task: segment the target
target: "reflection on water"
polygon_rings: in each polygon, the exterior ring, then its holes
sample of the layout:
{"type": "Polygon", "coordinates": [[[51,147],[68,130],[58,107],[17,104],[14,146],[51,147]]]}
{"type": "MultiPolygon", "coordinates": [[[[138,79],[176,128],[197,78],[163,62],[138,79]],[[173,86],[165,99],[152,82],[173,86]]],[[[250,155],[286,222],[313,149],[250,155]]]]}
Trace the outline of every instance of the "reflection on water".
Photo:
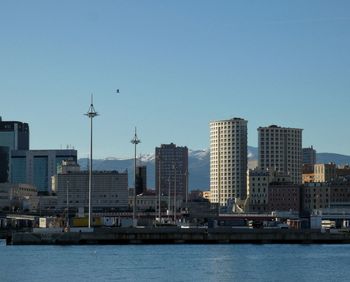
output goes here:
{"type": "Polygon", "coordinates": [[[322,281],[335,281],[346,280],[350,275],[348,264],[350,260],[350,245],[345,245],[125,245],[121,246],[5,246],[0,248],[0,281],[119,281],[147,281],[151,280],[162,281],[322,281]]]}

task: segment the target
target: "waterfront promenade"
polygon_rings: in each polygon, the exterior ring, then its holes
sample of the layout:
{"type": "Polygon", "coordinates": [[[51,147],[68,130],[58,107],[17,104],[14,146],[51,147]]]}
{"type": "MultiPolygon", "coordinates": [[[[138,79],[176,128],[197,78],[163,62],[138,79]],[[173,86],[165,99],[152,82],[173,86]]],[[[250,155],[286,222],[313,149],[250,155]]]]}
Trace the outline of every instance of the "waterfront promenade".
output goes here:
{"type": "Polygon", "coordinates": [[[151,228],[98,228],[91,232],[14,232],[7,240],[8,244],[19,245],[70,245],[93,244],[210,244],[233,243],[255,243],[259,244],[270,243],[321,244],[325,243],[330,244],[350,244],[350,232],[339,232],[335,233],[312,230],[269,229],[224,228],[191,228],[161,227],[155,228],[151,228]]]}

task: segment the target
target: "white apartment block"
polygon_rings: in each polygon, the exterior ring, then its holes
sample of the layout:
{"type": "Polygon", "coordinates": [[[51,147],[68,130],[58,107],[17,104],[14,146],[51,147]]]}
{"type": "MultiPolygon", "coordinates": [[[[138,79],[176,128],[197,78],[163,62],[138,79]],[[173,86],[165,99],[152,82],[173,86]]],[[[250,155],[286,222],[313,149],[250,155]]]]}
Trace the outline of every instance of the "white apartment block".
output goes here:
{"type": "Polygon", "coordinates": [[[247,192],[247,121],[240,118],[232,118],[234,119],[216,121],[210,122],[210,187],[211,203],[219,203],[223,206],[227,205],[228,200],[239,199],[245,199],[247,192]]]}
{"type": "Polygon", "coordinates": [[[278,172],[291,177],[291,181],[295,184],[302,184],[302,129],[292,128],[285,128],[274,125],[267,127],[258,127],[258,142],[259,152],[258,165],[259,169],[278,172]]]}

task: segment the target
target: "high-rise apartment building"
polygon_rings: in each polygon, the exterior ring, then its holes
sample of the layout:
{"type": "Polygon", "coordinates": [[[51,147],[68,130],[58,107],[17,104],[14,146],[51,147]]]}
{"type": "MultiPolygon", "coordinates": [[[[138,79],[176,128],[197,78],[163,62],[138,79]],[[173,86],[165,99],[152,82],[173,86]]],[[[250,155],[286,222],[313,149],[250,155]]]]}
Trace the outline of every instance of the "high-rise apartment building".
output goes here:
{"type": "Polygon", "coordinates": [[[274,125],[267,127],[259,127],[258,130],[259,137],[258,144],[259,148],[258,167],[262,170],[266,170],[279,172],[285,175],[290,175],[292,183],[298,184],[302,184],[302,129],[290,128],[285,128],[274,125]]]}
{"type": "Polygon", "coordinates": [[[4,146],[9,147],[9,150],[29,150],[29,125],[26,123],[21,122],[17,121],[2,121],[2,119],[0,116],[0,146],[4,146]]]}
{"type": "Polygon", "coordinates": [[[77,151],[68,149],[69,150],[38,150],[16,151],[11,151],[11,167],[10,174],[12,183],[25,183],[33,185],[36,187],[39,193],[51,193],[51,177],[57,174],[57,170],[63,160],[71,159],[72,160],[77,161],[77,151]]]}
{"type": "Polygon", "coordinates": [[[232,118],[234,119],[216,121],[210,122],[210,181],[211,203],[220,203],[220,205],[227,205],[228,200],[241,199],[245,199],[247,194],[247,121],[240,118],[232,118]]]}
{"type": "Polygon", "coordinates": [[[303,159],[303,165],[315,165],[316,163],[316,150],[312,148],[314,147],[312,146],[308,148],[304,148],[302,149],[303,159]]]}
{"type": "Polygon", "coordinates": [[[177,146],[173,143],[169,144],[163,144],[159,147],[156,147],[155,153],[156,159],[155,158],[156,184],[156,192],[157,194],[160,188],[161,195],[169,195],[169,190],[172,198],[176,192],[176,196],[182,196],[183,199],[186,199],[186,194],[188,191],[188,180],[187,182],[188,174],[188,147],[183,147],[177,146]]]}

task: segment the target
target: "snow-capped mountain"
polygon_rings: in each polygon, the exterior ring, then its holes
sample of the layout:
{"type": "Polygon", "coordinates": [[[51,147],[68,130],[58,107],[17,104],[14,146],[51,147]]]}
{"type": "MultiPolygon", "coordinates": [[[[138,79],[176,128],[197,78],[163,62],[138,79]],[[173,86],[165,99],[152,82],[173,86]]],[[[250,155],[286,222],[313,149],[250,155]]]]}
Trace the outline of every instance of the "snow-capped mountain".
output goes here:
{"type": "MultiPolygon", "coordinates": [[[[209,185],[210,153],[209,149],[203,149],[201,150],[189,150],[189,186],[190,190],[195,189],[203,189],[201,190],[209,189],[209,185]]],[[[129,182],[131,187],[133,180],[133,175],[134,159],[123,159],[112,157],[103,159],[98,159],[94,160],[94,169],[99,170],[114,170],[123,171],[128,170],[129,174],[129,182]]],[[[154,153],[140,155],[140,159],[142,164],[147,166],[147,182],[149,188],[155,188],[155,157],[154,153]]],[[[350,163],[350,156],[328,153],[317,153],[317,162],[324,163],[334,162],[338,164],[345,164],[350,163]]],[[[257,167],[258,149],[255,147],[248,146],[248,167],[252,168],[257,167]]],[[[82,169],[86,169],[88,161],[86,159],[79,159],[79,163],[82,169]]]]}
{"type": "MultiPolygon", "coordinates": [[[[189,150],[189,189],[209,189],[209,177],[210,155],[210,149],[201,149],[199,150],[189,150]]],[[[129,184],[133,183],[133,175],[134,159],[124,159],[113,157],[108,157],[104,159],[95,159],[93,163],[94,170],[114,170],[123,171],[127,170],[129,173],[129,184]]],[[[155,153],[151,153],[147,154],[143,154],[138,157],[142,164],[147,166],[147,180],[149,188],[154,188],[155,184],[155,153]]],[[[248,147],[248,154],[249,162],[255,167],[254,160],[256,161],[257,149],[253,147],[248,147]]],[[[79,163],[82,169],[87,169],[88,162],[86,158],[82,159],[79,159],[79,163]]]]}

